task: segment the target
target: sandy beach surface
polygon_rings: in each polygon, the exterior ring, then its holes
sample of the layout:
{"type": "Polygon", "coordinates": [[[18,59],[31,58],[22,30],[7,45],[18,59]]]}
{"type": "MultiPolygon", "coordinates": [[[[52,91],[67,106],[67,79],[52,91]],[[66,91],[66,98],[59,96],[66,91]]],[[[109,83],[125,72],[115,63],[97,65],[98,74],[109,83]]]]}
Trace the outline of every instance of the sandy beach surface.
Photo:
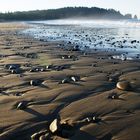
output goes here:
{"type": "Polygon", "coordinates": [[[0,26],[0,140],[68,140],[139,140],[140,138],[140,60],[121,60],[113,59],[111,53],[96,51],[91,53],[87,53],[70,49],[68,50],[58,46],[62,42],[43,42],[24,35],[18,34],[18,31],[28,27],[24,24],[20,23],[1,23],[0,26]],[[55,119],[57,121],[55,125],[56,129],[54,133],[50,126],[55,119]]]}

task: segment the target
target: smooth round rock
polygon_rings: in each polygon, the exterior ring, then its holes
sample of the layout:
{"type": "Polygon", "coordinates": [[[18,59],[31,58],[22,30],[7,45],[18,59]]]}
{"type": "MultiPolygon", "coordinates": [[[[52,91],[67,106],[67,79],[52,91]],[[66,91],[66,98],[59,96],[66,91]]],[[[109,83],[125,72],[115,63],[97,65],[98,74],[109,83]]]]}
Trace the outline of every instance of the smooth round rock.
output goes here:
{"type": "Polygon", "coordinates": [[[130,88],[130,83],[127,81],[121,81],[117,83],[116,87],[121,90],[129,90],[130,88]]]}
{"type": "Polygon", "coordinates": [[[49,128],[52,133],[54,133],[58,130],[59,126],[58,120],[56,119],[50,124],[49,128]]]}

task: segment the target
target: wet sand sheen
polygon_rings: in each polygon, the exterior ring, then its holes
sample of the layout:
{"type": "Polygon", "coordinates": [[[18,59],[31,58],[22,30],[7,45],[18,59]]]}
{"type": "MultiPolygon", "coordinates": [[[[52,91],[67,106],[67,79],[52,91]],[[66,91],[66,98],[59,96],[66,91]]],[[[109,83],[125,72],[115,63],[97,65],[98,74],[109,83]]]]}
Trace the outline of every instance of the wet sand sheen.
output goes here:
{"type": "Polygon", "coordinates": [[[12,23],[7,30],[7,24],[1,24],[0,29],[1,34],[0,39],[0,110],[0,140],[26,140],[35,139],[39,140],[48,139],[56,139],[60,140],[64,139],[79,140],[92,140],[96,139],[103,140],[125,140],[140,139],[139,133],[140,121],[140,99],[139,95],[140,91],[140,61],[127,60],[125,61],[112,59],[108,59],[114,54],[95,51],[95,52],[85,54],[81,51],[67,50],[58,46],[62,42],[42,42],[29,37],[17,34],[18,30],[26,27],[25,25],[12,23]],[[53,134],[49,127],[55,118],[58,122],[58,128],[53,134]]]}

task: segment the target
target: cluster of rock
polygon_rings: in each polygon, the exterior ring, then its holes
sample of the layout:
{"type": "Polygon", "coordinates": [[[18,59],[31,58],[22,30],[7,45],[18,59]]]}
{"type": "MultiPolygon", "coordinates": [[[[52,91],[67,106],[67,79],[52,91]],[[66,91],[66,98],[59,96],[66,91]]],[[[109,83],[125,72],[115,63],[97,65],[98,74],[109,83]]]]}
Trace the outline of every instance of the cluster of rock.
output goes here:
{"type": "Polygon", "coordinates": [[[53,136],[58,136],[64,138],[68,138],[72,137],[75,133],[75,128],[72,126],[66,123],[61,123],[60,120],[56,119],[54,119],[49,126],[49,129],[48,130],[44,130],[33,134],[31,137],[32,140],[51,140],[53,136]]]}
{"type": "Polygon", "coordinates": [[[70,75],[72,76],[68,76],[64,78],[64,79],[59,82],[59,84],[71,83],[76,82],[80,80],[80,76],[70,75]]]}
{"type": "Polygon", "coordinates": [[[12,74],[20,74],[22,71],[21,67],[20,69],[20,64],[6,64],[4,67],[9,70],[12,74]]]}

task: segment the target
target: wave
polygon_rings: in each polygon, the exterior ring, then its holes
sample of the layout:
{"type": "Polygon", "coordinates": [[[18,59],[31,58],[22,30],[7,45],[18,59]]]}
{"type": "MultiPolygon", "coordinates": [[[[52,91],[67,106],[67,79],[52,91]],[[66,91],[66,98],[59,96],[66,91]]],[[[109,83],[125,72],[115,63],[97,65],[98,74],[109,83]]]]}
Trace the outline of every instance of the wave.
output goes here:
{"type": "Polygon", "coordinates": [[[106,28],[104,27],[109,28],[129,28],[127,27],[134,28],[140,28],[140,20],[115,20],[117,21],[113,20],[97,20],[87,19],[81,20],[77,19],[79,20],[71,19],[62,19],[58,20],[52,20],[38,21],[34,21],[30,23],[36,23],[48,25],[78,25],[88,27],[98,27],[103,28],[101,27],[106,28]]]}

